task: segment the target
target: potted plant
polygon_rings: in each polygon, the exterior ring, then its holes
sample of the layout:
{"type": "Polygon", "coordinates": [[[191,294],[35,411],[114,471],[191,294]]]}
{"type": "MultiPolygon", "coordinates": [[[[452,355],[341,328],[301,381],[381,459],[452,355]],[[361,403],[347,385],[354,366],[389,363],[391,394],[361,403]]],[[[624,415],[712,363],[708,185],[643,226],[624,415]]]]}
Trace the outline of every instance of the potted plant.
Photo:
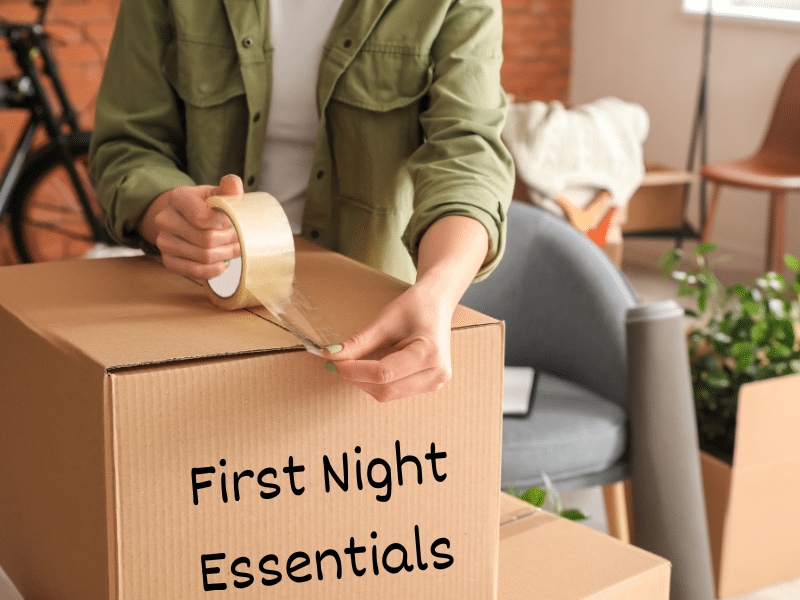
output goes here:
{"type": "Polygon", "coordinates": [[[787,281],[781,274],[769,272],[748,284],[737,283],[728,287],[721,286],[712,268],[722,259],[711,260],[709,254],[716,249],[716,244],[700,244],[692,253],[693,263],[688,270],[678,270],[684,256],[680,249],[673,249],[662,256],[659,263],[665,276],[670,276],[679,282],[678,296],[693,296],[698,310],[685,309],[686,314],[698,320],[698,324],[690,329],[687,338],[692,380],[701,448],[729,461],[732,457],[735,437],[737,400],[741,386],[750,382],[800,372],[800,262],[794,257],[786,255],[786,263],[794,272],[794,281],[787,281]]]}
{"type": "Polygon", "coordinates": [[[790,279],[771,271],[750,282],[723,286],[713,272],[720,259],[710,259],[716,245],[703,243],[692,252],[689,267],[682,267],[685,257],[679,249],[666,252],[658,262],[664,275],[679,281],[678,296],[694,297],[696,309],[685,309],[694,322],[687,332],[687,345],[697,419],[710,539],[718,586],[718,595],[723,598],[800,575],[800,522],[793,517],[786,518],[777,507],[793,505],[800,490],[800,436],[796,436],[800,418],[800,261],[789,255],[784,260],[793,273],[790,279]],[[755,495],[769,499],[776,511],[759,510],[755,495]]]}

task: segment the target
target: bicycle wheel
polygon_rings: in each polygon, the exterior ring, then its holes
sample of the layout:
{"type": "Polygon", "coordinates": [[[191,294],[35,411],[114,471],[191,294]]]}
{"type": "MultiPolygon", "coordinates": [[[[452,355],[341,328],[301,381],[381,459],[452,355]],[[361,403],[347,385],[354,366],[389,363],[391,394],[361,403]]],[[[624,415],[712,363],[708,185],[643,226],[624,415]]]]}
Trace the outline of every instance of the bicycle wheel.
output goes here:
{"type": "MultiPolygon", "coordinates": [[[[19,180],[10,197],[8,207],[12,237],[21,262],[38,262],[82,256],[97,243],[92,234],[92,229],[67,170],[63,163],[57,146],[52,143],[37,149],[26,162],[19,180]]],[[[89,131],[69,136],[68,145],[93,210],[92,218],[100,222],[102,213],[88,174],[88,153],[90,137],[89,131]]]]}

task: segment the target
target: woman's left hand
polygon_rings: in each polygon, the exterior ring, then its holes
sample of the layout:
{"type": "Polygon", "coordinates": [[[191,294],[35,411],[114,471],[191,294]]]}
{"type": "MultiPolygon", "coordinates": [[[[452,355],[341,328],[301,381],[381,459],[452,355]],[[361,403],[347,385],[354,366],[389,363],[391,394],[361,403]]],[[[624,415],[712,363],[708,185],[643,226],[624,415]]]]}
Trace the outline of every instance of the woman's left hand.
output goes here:
{"type": "Polygon", "coordinates": [[[417,282],[386,307],[369,327],[342,343],[327,347],[325,352],[326,368],[337,371],[340,378],[357,386],[381,402],[439,390],[451,377],[450,331],[453,313],[461,297],[485,260],[488,247],[488,233],[480,222],[469,217],[452,215],[440,218],[429,227],[420,241],[417,282]]]}
{"type": "MultiPolygon", "coordinates": [[[[434,297],[421,284],[410,288],[387,306],[370,326],[341,344],[343,348],[337,352],[326,351],[325,357],[332,361],[325,366],[331,370],[333,364],[340,378],[360,388],[381,403],[422,393],[438,391],[451,376],[450,333],[453,309],[434,297]]],[[[328,348],[338,350],[338,344],[328,348]]]]}

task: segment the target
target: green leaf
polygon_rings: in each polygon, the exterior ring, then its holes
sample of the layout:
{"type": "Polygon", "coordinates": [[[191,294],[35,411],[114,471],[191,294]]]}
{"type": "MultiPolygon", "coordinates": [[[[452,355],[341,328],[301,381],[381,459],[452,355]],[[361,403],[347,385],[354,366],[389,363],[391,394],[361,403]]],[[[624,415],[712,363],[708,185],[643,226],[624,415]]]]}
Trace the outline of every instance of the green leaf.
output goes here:
{"type": "Polygon", "coordinates": [[[546,491],[543,489],[536,486],[532,486],[518,497],[519,498],[537,507],[541,507],[544,503],[546,495],[546,491]]]}
{"type": "Polygon", "coordinates": [[[796,257],[787,254],[784,258],[786,265],[790,268],[795,271],[800,271],[800,261],[796,257]]]}
{"type": "Polygon", "coordinates": [[[766,339],[767,334],[769,330],[769,326],[767,322],[763,321],[757,321],[750,329],[750,336],[753,343],[758,346],[766,339]]]}
{"type": "Polygon", "coordinates": [[[776,325],[777,328],[780,333],[779,337],[785,345],[792,347],[795,343],[796,338],[793,324],[790,319],[786,318],[779,321],[776,325]]]}
{"type": "Polygon", "coordinates": [[[742,284],[734,284],[730,289],[731,292],[736,294],[743,300],[750,297],[750,293],[748,289],[742,284]]]}
{"type": "Polygon", "coordinates": [[[754,348],[752,346],[749,342],[736,342],[731,347],[731,355],[737,360],[737,368],[739,372],[743,371],[754,362],[756,357],[754,348]]]}
{"type": "Polygon", "coordinates": [[[742,308],[744,313],[749,316],[758,316],[761,311],[761,306],[759,302],[752,300],[747,300],[742,303],[742,308]]]}
{"type": "Polygon", "coordinates": [[[589,517],[577,509],[565,509],[560,512],[559,516],[575,521],[585,520],[589,517]]]}
{"type": "Polygon", "coordinates": [[[685,281],[681,281],[679,287],[678,296],[683,297],[692,296],[697,294],[697,290],[691,286],[686,283],[685,281]]]}
{"type": "Polygon", "coordinates": [[[705,254],[707,254],[717,249],[717,245],[713,243],[702,243],[697,246],[692,253],[696,256],[699,256],[705,254]]]}
{"type": "Polygon", "coordinates": [[[707,305],[708,295],[706,291],[702,290],[698,295],[697,301],[698,307],[701,312],[705,312],[707,305]]]}
{"type": "Polygon", "coordinates": [[[704,379],[709,386],[713,388],[722,389],[730,387],[731,383],[730,377],[728,375],[725,371],[717,371],[715,372],[709,372],[704,379]]]}
{"type": "Polygon", "coordinates": [[[667,278],[670,273],[681,260],[683,255],[682,251],[679,249],[672,249],[661,255],[657,262],[658,267],[661,269],[663,277],[667,278]]]}
{"type": "Polygon", "coordinates": [[[684,311],[685,316],[691,317],[694,318],[699,318],[699,314],[695,311],[691,309],[685,308],[684,311]]]}
{"type": "Polygon", "coordinates": [[[773,343],[767,351],[766,355],[770,360],[783,359],[788,358],[792,353],[791,348],[779,343],[773,343]]]}

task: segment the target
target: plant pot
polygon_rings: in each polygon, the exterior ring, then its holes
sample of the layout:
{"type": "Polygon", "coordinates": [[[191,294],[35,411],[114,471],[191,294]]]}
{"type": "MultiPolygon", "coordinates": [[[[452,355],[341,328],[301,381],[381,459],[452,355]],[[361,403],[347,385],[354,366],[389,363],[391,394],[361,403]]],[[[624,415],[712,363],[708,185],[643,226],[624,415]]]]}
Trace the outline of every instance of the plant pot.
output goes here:
{"type": "Polygon", "coordinates": [[[795,513],[800,487],[800,375],[791,375],[745,384],[740,389],[738,401],[736,439],[732,465],[706,452],[700,452],[710,540],[719,598],[726,598],[800,576],[800,520],[795,513]]]}

